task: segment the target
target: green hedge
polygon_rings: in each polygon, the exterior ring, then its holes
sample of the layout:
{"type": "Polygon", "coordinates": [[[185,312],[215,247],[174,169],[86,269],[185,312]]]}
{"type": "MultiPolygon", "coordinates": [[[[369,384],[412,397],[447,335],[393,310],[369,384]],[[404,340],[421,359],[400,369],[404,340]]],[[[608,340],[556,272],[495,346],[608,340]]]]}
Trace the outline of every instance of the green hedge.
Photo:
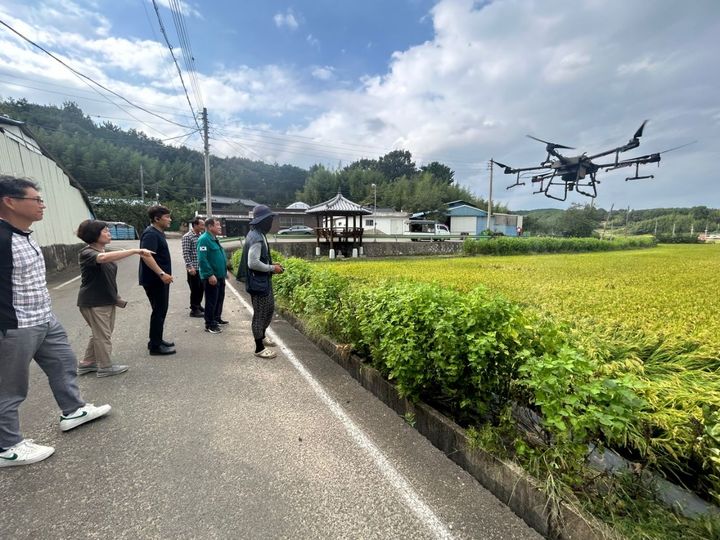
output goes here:
{"type": "Polygon", "coordinates": [[[489,240],[483,240],[466,239],[463,245],[463,252],[467,255],[508,255],[532,253],[571,253],[608,251],[654,247],[657,243],[653,237],[641,236],[639,237],[616,238],[612,240],[604,240],[593,238],[565,238],[543,237],[496,237],[489,240]]]}
{"type": "Polygon", "coordinates": [[[658,234],[656,237],[658,243],[671,244],[694,244],[701,243],[697,234],[692,234],[686,233],[684,234],[671,235],[669,234],[658,234]]]}

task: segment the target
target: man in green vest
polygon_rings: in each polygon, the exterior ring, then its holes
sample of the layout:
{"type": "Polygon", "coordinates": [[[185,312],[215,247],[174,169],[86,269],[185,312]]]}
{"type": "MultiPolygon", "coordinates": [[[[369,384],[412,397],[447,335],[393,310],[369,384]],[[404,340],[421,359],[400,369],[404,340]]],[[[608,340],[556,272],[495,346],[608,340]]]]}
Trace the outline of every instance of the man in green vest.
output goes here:
{"type": "Polygon", "coordinates": [[[222,231],[220,220],[213,218],[208,218],[205,222],[205,231],[197,241],[198,269],[203,285],[205,294],[205,309],[204,313],[206,332],[217,334],[222,332],[220,326],[229,323],[221,318],[225,295],[225,284],[227,272],[227,262],[225,252],[217,237],[222,231]]]}

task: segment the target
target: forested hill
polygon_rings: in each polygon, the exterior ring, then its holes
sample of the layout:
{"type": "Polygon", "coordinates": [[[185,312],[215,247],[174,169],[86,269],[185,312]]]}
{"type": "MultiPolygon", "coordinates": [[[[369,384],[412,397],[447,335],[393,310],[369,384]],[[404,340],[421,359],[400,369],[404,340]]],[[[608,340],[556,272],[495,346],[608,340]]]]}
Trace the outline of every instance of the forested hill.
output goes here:
{"type": "MultiPolygon", "coordinates": [[[[71,173],[89,193],[136,197],[140,197],[140,169],[142,164],[145,188],[152,199],[157,191],[163,201],[188,202],[204,198],[204,167],[202,153],[188,148],[171,146],[135,130],[126,131],[111,123],[95,124],[75,103],[66,103],[62,108],[32,104],[26,100],[0,100],[0,115],[24,122],[35,136],[65,169],[71,173]]],[[[211,175],[214,195],[248,198],[274,206],[284,206],[294,201],[296,192],[303,190],[308,174],[307,170],[288,165],[273,165],[241,158],[220,158],[211,156],[211,175]]]]}

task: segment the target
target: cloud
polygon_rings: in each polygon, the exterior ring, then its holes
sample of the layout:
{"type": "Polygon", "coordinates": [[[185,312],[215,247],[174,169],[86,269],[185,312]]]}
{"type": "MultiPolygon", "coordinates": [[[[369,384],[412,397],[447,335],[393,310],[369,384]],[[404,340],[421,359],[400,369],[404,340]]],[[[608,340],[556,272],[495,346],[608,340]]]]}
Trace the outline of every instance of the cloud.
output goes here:
{"type": "Polygon", "coordinates": [[[320,45],[320,41],[311,34],[307,34],[306,40],[310,46],[315,48],[319,48],[320,45]]]}
{"type": "Polygon", "coordinates": [[[315,66],[312,70],[312,76],[317,79],[324,81],[330,80],[334,78],[334,69],[329,66],[315,66]]]}
{"type": "MultiPolygon", "coordinates": [[[[435,37],[431,41],[394,53],[388,73],[366,76],[354,91],[338,90],[325,99],[331,105],[301,131],[305,135],[331,140],[362,140],[379,147],[405,146],[421,162],[436,159],[456,168],[456,178],[481,193],[487,193],[486,161],[493,157],[517,166],[538,164],[546,154],[542,146],[523,137],[528,133],[593,152],[624,143],[645,118],[651,118],[639,153],[661,150],[700,137],[709,144],[693,153],[682,151],[664,156],[654,184],[623,182],[626,170],[607,174],[600,188],[600,204],[625,201],[634,206],[701,204],[718,205],[717,192],[703,178],[713,178],[715,158],[705,152],[719,142],[717,121],[707,112],[719,110],[715,90],[720,82],[720,70],[708,69],[716,63],[713,43],[719,29],[718,18],[707,17],[710,12],[718,13],[717,3],[701,1],[678,13],[671,0],[657,1],[652,8],[613,0],[606,2],[496,2],[477,6],[470,0],[440,0],[432,10],[435,37]],[[577,21],[602,21],[602,27],[581,24],[577,21]],[[679,178],[691,182],[689,193],[679,178]],[[607,13],[622,14],[608,18],[607,13]]],[[[552,205],[552,201],[518,189],[508,192],[500,190],[499,197],[514,208],[552,205]]],[[[496,180],[509,185],[511,178],[497,173],[496,180]]],[[[585,198],[573,197],[575,202],[587,202],[585,198]]]]}
{"type": "MultiPolygon", "coordinates": [[[[270,160],[308,166],[317,161],[334,165],[363,157],[376,157],[395,148],[408,148],[419,164],[437,160],[454,168],[457,180],[482,195],[487,194],[488,179],[487,162],[491,158],[516,166],[537,165],[545,156],[544,146],[526,138],[527,133],[593,153],[626,142],[644,119],[650,118],[640,149],[622,157],[657,151],[698,139],[698,145],[664,155],[652,182],[624,182],[626,169],[602,176],[598,205],[634,208],[707,204],[719,207],[717,188],[713,183],[720,144],[720,108],[716,94],[720,76],[714,52],[720,25],[720,7],[714,0],[698,0],[677,11],[673,0],[656,0],[651,6],[612,0],[475,2],[471,0],[439,0],[429,13],[434,35],[425,42],[397,50],[388,58],[387,69],[349,81],[344,64],[221,66],[198,76],[216,126],[270,160]],[[273,131],[273,136],[247,132],[247,127],[273,131]]],[[[115,35],[104,16],[65,0],[62,9],[39,10],[13,0],[5,0],[3,18],[53,50],[77,68],[154,110],[165,111],[168,106],[187,112],[187,105],[168,66],[167,52],[156,42],[115,35]]],[[[0,71],[76,88],[71,94],[84,94],[88,90],[56,62],[5,33],[0,33],[0,71]]],[[[513,180],[496,168],[494,196],[514,209],[559,205],[532,192],[532,187],[503,190],[513,180]]],[[[297,29],[303,21],[290,8],[273,19],[279,28],[297,29]]],[[[47,94],[2,86],[0,91],[47,103],[47,94]]],[[[239,150],[227,141],[213,146],[213,151],[231,154],[239,150]]],[[[92,110],[107,113],[113,106],[93,103],[92,110]]],[[[186,124],[193,121],[178,111],[174,117],[186,124]]],[[[354,62],[353,55],[345,50],[341,61],[354,62]]],[[[310,33],[305,40],[312,46],[320,45],[310,33]]],[[[157,128],[171,135],[176,128],[167,126],[157,128]]],[[[567,203],[588,201],[575,195],[567,203]]]]}
{"type": "Polygon", "coordinates": [[[279,13],[275,14],[273,18],[275,25],[279,28],[287,27],[291,30],[296,30],[299,26],[298,21],[293,13],[292,9],[288,9],[285,13],[279,13]]]}
{"type": "MultiPolygon", "coordinates": [[[[188,15],[197,18],[202,19],[203,17],[200,11],[189,3],[182,0],[178,0],[178,4],[180,8],[180,12],[184,15],[188,15]]],[[[172,11],[175,11],[175,7],[171,4],[170,0],[157,0],[158,3],[163,6],[172,11]]],[[[147,1],[151,3],[151,0],[147,1]]]]}

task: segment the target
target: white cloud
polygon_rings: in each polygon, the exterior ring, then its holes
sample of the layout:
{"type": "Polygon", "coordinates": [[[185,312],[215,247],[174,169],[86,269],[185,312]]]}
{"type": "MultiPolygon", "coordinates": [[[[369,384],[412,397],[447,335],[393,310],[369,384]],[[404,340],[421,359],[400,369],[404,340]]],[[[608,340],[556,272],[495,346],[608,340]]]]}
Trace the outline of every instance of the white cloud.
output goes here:
{"type": "Polygon", "coordinates": [[[291,9],[289,9],[284,13],[278,13],[274,15],[273,19],[277,27],[280,28],[286,27],[292,30],[296,30],[299,26],[299,23],[291,9]]]}
{"type": "MultiPolygon", "coordinates": [[[[179,0],[178,4],[179,4],[182,15],[188,15],[193,17],[203,19],[202,15],[198,8],[195,7],[189,3],[182,0],[179,0]]],[[[163,6],[172,11],[174,11],[174,7],[172,5],[169,0],[157,0],[159,4],[163,6]]],[[[147,1],[151,3],[152,0],[147,1]]]]}
{"type": "MultiPolygon", "coordinates": [[[[433,8],[434,40],[393,54],[389,73],[365,77],[362,87],[354,91],[338,91],[325,101],[332,105],[303,129],[302,134],[332,140],[362,140],[375,146],[388,148],[401,143],[420,161],[444,160],[457,169],[456,178],[483,193],[487,193],[486,161],[493,157],[517,166],[540,163],[545,154],[543,146],[524,137],[526,132],[592,152],[626,142],[644,118],[651,118],[640,148],[634,155],[668,148],[699,137],[720,144],[717,123],[700,110],[718,109],[716,94],[720,72],[708,66],[717,65],[713,44],[720,19],[707,16],[720,8],[709,0],[678,11],[671,0],[659,1],[652,8],[621,2],[495,2],[476,8],[472,0],[442,0],[433,8]],[[584,25],[577,21],[601,21],[600,26],[584,25]],[[663,70],[654,58],[664,58],[663,70]]],[[[682,204],[720,205],[717,189],[698,187],[714,173],[715,158],[689,158],[689,153],[680,151],[664,156],[654,184],[623,182],[626,170],[608,174],[600,189],[600,204],[625,201],[635,207],[682,204]],[[696,184],[688,193],[680,177],[696,184]]],[[[515,208],[553,204],[541,196],[532,197],[526,185],[526,190],[500,191],[498,196],[515,208]]],[[[495,180],[510,184],[510,177],[498,174],[495,180]]]]}
{"type": "Polygon", "coordinates": [[[334,69],[329,66],[315,66],[312,70],[312,76],[317,79],[321,80],[326,81],[330,80],[334,78],[334,69]]]}
{"type": "MultiPolygon", "coordinates": [[[[525,138],[526,133],[592,152],[626,142],[643,119],[650,118],[641,146],[634,155],[665,149],[699,138],[700,144],[665,155],[653,182],[623,182],[625,170],[605,175],[597,204],[635,207],[697,205],[720,206],[720,192],[713,183],[720,139],[720,109],[716,94],[720,76],[714,52],[720,21],[720,5],[714,0],[698,0],[677,11],[673,0],[657,0],[651,6],[612,0],[547,1],[513,0],[480,4],[471,0],[439,0],[431,12],[434,38],[392,54],[387,72],[371,73],[349,84],[342,64],[302,66],[280,65],[219,67],[198,77],[216,125],[236,126],[238,116],[244,123],[278,133],[272,142],[234,127],[226,127],[241,143],[273,161],[309,166],[315,161],[335,164],[378,155],[398,147],[408,148],[419,163],[439,160],[455,169],[458,181],[486,195],[488,176],[485,163],[491,158],[516,166],[538,164],[545,156],[543,145],[525,138]]],[[[159,43],[115,35],[103,16],[64,0],[63,10],[38,10],[13,0],[5,0],[3,18],[53,50],[77,68],[153,110],[188,109],[167,68],[167,54],[159,43]]],[[[5,33],[0,33],[0,63],[3,71],[77,88],[72,94],[88,91],[57,63],[5,33]]],[[[512,180],[497,170],[495,195],[514,209],[553,205],[551,200],[531,195],[531,187],[503,190],[512,180]]],[[[303,20],[288,9],[274,17],[278,28],[298,29],[303,20]]],[[[238,149],[227,142],[213,146],[214,151],[233,153],[238,149]]],[[[108,112],[112,106],[93,103],[92,111],[108,112]]],[[[308,33],[306,42],[319,48],[317,38],[308,33]]],[[[178,128],[166,126],[158,128],[170,135],[178,128]]],[[[9,87],[0,81],[0,94],[7,95],[9,87]]],[[[180,123],[193,122],[177,112],[180,123]]],[[[32,91],[25,89],[20,94],[32,99],[32,91]]],[[[350,63],[353,55],[343,50],[350,63]]]]}
{"type": "Polygon", "coordinates": [[[311,47],[313,47],[318,48],[320,45],[320,41],[311,34],[307,34],[306,40],[311,47]]]}

